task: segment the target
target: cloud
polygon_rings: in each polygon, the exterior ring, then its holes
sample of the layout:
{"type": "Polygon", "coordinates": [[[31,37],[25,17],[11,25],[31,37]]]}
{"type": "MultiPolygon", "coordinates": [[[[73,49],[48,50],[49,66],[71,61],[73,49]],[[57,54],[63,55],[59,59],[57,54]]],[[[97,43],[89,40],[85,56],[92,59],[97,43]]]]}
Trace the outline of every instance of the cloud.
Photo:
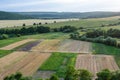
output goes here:
{"type": "Polygon", "coordinates": [[[9,4],[7,1],[9,0],[5,0],[7,2],[2,2],[1,0],[0,6],[1,5],[0,9],[2,10],[6,9],[4,10],[9,10],[14,11],[12,10],[16,11],[14,10],[19,11],[17,10],[22,11],[65,11],[65,12],[67,11],[72,12],[70,11],[74,12],[89,11],[105,11],[103,10],[112,11],[120,11],[120,0],[20,0],[22,1],[18,0],[12,1],[11,2],[9,1],[9,4]]]}

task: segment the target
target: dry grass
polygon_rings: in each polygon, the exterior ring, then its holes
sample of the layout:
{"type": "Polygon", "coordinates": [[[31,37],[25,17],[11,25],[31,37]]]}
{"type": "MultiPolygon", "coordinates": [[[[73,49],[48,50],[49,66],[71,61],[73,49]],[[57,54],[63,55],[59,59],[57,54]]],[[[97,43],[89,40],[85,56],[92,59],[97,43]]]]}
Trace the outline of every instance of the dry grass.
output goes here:
{"type": "MultiPolygon", "coordinates": [[[[43,24],[47,22],[48,23],[53,23],[54,21],[58,22],[62,22],[72,20],[70,19],[56,19],[48,20],[34,19],[29,19],[27,20],[0,20],[0,28],[7,27],[12,27],[17,26],[15,27],[20,26],[21,26],[25,23],[27,25],[33,25],[33,23],[40,23],[41,22],[43,24]]],[[[77,19],[71,19],[74,20],[79,20],[77,19]]]]}

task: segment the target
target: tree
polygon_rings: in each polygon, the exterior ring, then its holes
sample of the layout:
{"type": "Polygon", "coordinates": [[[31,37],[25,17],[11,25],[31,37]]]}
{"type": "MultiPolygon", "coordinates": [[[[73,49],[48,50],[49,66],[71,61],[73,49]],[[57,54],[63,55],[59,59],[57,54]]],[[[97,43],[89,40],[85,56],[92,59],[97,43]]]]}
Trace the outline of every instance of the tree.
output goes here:
{"type": "Polygon", "coordinates": [[[73,66],[69,66],[67,69],[66,73],[65,80],[77,80],[78,76],[75,76],[75,72],[76,72],[75,68],[73,66]]]}
{"type": "Polygon", "coordinates": [[[23,25],[24,26],[26,26],[25,22],[23,25]]]}
{"type": "Polygon", "coordinates": [[[97,77],[99,77],[95,80],[110,80],[112,75],[112,73],[107,69],[103,70],[101,72],[97,73],[97,77]]]}
{"type": "Polygon", "coordinates": [[[89,71],[85,70],[79,70],[80,72],[80,80],[92,80],[92,75],[89,71]]]}
{"type": "Polygon", "coordinates": [[[50,78],[50,80],[59,80],[58,76],[54,75],[53,74],[50,78]]]}
{"type": "Polygon", "coordinates": [[[115,71],[117,72],[113,72],[112,75],[111,80],[120,80],[120,71],[115,71]]]}
{"type": "Polygon", "coordinates": [[[38,24],[34,23],[33,23],[34,26],[38,24]]]}

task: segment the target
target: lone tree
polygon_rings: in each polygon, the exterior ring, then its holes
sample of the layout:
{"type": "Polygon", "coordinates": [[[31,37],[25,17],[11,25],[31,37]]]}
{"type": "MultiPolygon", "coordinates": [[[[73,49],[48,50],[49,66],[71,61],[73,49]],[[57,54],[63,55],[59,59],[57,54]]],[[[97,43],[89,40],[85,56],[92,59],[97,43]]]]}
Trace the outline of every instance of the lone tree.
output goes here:
{"type": "Polygon", "coordinates": [[[23,25],[24,26],[26,26],[25,22],[23,25]]]}

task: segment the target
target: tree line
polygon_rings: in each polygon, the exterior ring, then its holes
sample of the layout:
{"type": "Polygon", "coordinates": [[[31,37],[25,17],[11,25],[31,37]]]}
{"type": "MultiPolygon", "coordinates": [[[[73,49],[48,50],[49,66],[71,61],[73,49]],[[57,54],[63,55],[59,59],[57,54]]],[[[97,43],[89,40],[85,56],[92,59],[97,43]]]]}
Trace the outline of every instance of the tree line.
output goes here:
{"type": "MultiPolygon", "coordinates": [[[[65,76],[63,79],[66,80],[93,80],[93,78],[94,78],[96,77],[91,74],[93,73],[91,73],[87,70],[80,69],[76,70],[74,67],[70,66],[67,68],[67,70],[65,76]]],[[[119,70],[117,71],[111,72],[110,70],[106,69],[103,70],[97,73],[97,78],[95,80],[120,80],[120,71],[119,70]]],[[[21,73],[17,72],[19,73],[13,74],[4,78],[4,80],[45,80],[45,79],[40,79],[42,78],[38,79],[34,79],[31,77],[24,77],[21,73]]],[[[58,76],[54,74],[48,79],[46,79],[47,80],[60,80],[58,76]]]]}
{"type": "Polygon", "coordinates": [[[73,39],[75,39],[85,41],[93,42],[100,43],[112,46],[119,47],[120,49],[120,43],[117,43],[117,40],[114,38],[120,38],[120,30],[114,29],[110,29],[106,31],[104,30],[97,29],[95,30],[89,31],[82,35],[81,36],[79,32],[75,32],[71,34],[70,33],[70,38],[73,39]]]}
{"type": "Polygon", "coordinates": [[[5,39],[13,37],[20,37],[22,35],[26,35],[39,34],[43,33],[56,32],[61,32],[65,33],[72,32],[78,29],[74,28],[76,27],[70,26],[65,26],[58,28],[52,28],[45,26],[39,26],[39,25],[35,27],[23,27],[20,29],[15,28],[17,29],[3,29],[5,28],[1,29],[0,30],[0,39],[5,39]]]}

